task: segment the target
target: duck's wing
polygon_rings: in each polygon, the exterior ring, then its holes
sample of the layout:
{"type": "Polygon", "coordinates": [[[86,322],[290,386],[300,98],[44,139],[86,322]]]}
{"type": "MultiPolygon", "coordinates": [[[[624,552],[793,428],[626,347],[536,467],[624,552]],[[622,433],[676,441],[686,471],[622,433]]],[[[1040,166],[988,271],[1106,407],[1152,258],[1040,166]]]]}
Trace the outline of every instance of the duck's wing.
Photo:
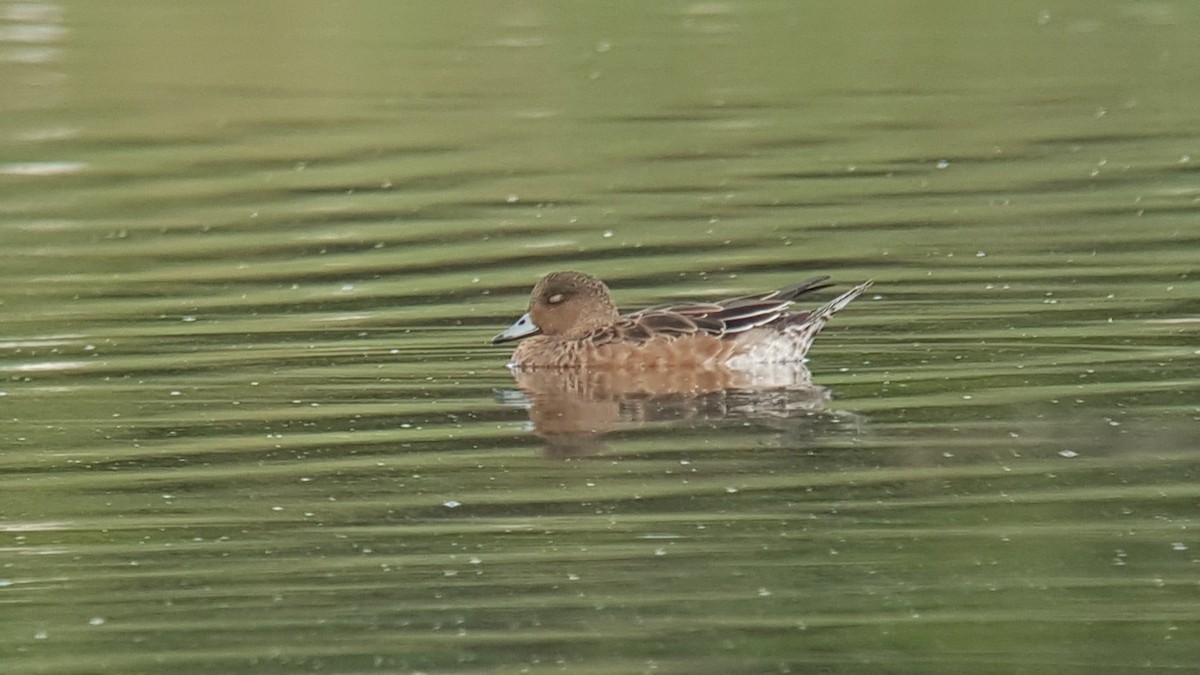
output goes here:
{"type": "Polygon", "coordinates": [[[666,304],[645,309],[621,317],[619,321],[602,331],[614,330],[613,339],[620,339],[620,333],[630,340],[643,342],[657,335],[672,337],[699,333],[722,337],[734,335],[775,322],[785,315],[787,309],[799,295],[829,287],[828,277],[816,277],[799,283],[770,292],[739,297],[712,303],[666,304]]]}
{"type": "Polygon", "coordinates": [[[691,305],[679,308],[685,311],[676,311],[649,309],[620,317],[617,321],[592,333],[588,339],[597,345],[619,342],[633,344],[641,344],[657,337],[676,338],[691,335],[703,334],[720,336],[723,332],[725,324],[719,320],[707,316],[716,305],[691,305]]]}

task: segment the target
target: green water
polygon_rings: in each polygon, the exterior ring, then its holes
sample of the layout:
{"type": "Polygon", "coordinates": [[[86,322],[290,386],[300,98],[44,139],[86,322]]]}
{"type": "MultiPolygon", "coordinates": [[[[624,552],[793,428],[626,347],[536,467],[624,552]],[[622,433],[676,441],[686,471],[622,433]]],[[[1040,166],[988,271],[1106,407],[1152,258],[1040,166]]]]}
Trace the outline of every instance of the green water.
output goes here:
{"type": "Polygon", "coordinates": [[[1200,120],[1200,6],[1187,2],[916,3],[686,2],[0,2],[0,666],[7,673],[572,672],[742,673],[1191,672],[1200,660],[1200,120]],[[763,291],[818,274],[876,286],[836,318],[814,346],[809,367],[822,396],[764,400],[739,393],[573,400],[586,428],[557,443],[504,366],[510,351],[487,343],[523,311],[532,282],[555,268],[602,275],[626,308],[763,291]]]}

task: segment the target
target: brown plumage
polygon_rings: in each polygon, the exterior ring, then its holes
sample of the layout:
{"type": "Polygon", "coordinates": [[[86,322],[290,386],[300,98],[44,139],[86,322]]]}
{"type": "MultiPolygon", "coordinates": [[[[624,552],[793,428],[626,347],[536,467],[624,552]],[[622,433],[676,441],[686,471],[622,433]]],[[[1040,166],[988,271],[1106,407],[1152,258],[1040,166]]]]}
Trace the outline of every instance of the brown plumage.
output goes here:
{"type": "Polygon", "coordinates": [[[596,277],[577,272],[555,272],[544,277],[533,289],[528,312],[492,342],[498,343],[527,338],[515,351],[510,365],[517,368],[665,368],[746,367],[753,364],[803,361],[813,339],[830,317],[871,286],[868,280],[813,311],[788,314],[787,310],[799,296],[831,286],[827,277],[816,277],[778,290],[714,302],[659,305],[621,316],[606,285],[596,277]]]}

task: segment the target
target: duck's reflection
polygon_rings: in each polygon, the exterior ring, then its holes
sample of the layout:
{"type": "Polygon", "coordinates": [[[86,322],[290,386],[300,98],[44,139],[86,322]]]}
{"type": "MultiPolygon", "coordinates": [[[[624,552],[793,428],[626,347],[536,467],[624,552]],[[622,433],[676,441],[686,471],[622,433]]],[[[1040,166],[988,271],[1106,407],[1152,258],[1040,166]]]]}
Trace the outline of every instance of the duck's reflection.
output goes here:
{"type": "Polygon", "coordinates": [[[786,419],[824,410],[831,397],[828,389],[813,384],[809,370],[802,364],[778,364],[753,370],[715,369],[693,370],[618,370],[558,369],[512,370],[519,391],[500,392],[499,398],[504,404],[526,406],[534,432],[546,442],[546,454],[553,456],[584,456],[605,450],[604,435],[626,426],[649,422],[766,419],[786,419]]]}

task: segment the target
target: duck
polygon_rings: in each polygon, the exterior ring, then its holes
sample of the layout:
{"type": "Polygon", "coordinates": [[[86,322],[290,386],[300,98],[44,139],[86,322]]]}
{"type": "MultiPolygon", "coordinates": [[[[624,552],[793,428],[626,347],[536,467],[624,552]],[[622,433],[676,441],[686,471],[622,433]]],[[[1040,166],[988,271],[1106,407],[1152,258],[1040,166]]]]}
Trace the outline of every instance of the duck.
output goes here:
{"type": "Polygon", "coordinates": [[[828,276],[817,276],[773,291],[708,302],[658,305],[622,315],[608,287],[600,278],[577,271],[556,271],[543,276],[533,288],[527,312],[491,341],[497,345],[521,340],[507,365],[514,370],[553,369],[629,370],[710,369],[752,369],[769,364],[804,363],[814,339],[831,317],[871,287],[874,281],[864,281],[811,311],[788,312],[797,298],[833,286],[828,276]]]}

